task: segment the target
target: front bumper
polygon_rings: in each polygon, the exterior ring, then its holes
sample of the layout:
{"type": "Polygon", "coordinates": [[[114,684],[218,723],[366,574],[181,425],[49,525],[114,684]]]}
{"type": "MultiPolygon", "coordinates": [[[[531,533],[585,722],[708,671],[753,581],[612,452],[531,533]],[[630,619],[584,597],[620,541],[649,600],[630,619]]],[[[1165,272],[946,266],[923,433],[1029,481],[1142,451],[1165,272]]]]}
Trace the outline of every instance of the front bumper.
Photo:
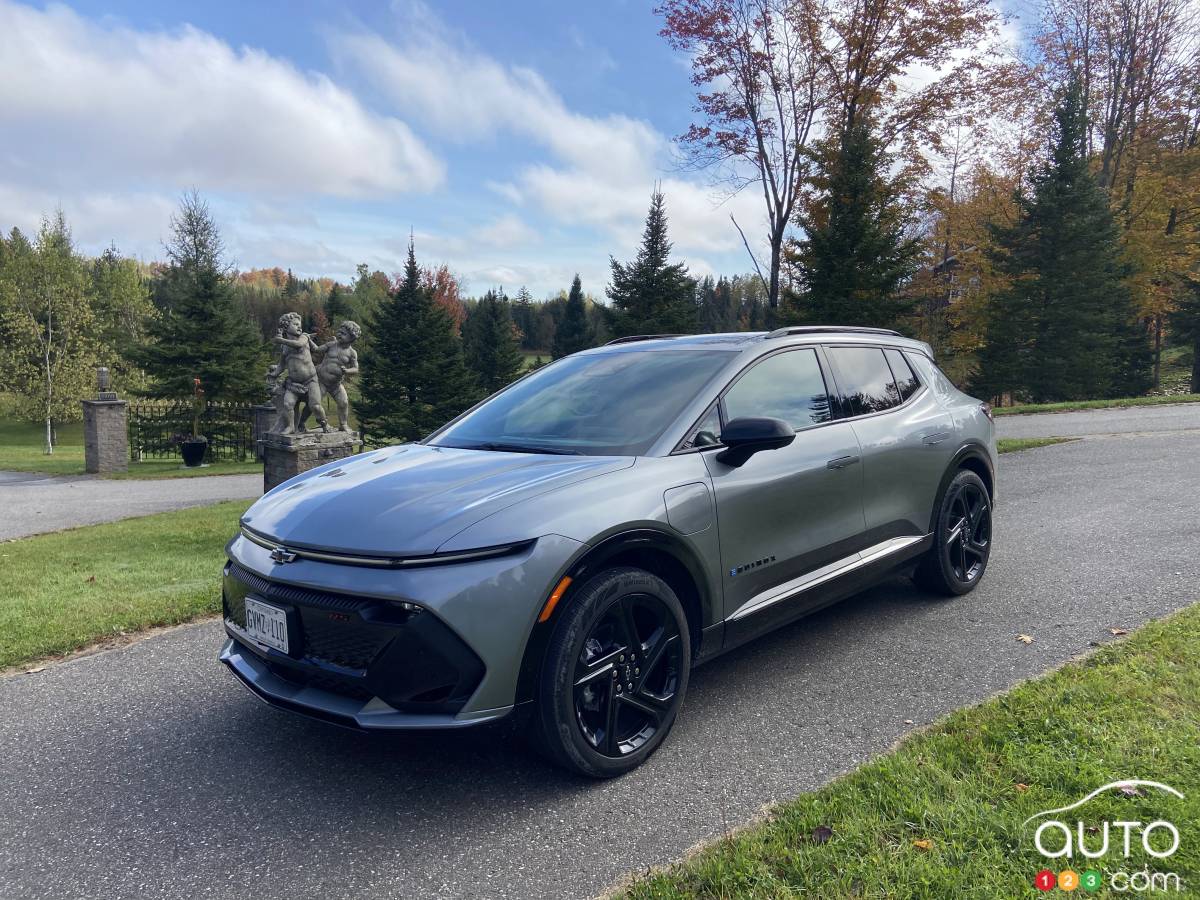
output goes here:
{"type": "Polygon", "coordinates": [[[271,705],[335,724],[365,730],[411,730],[455,728],[476,725],[503,718],[512,711],[512,707],[472,713],[465,716],[446,713],[411,713],[398,710],[377,697],[366,699],[292,680],[276,674],[252,646],[231,637],[223,647],[219,658],[252,693],[271,705]]]}
{"type": "Polygon", "coordinates": [[[380,570],[308,560],[280,563],[271,559],[268,551],[239,535],[228,545],[223,587],[225,629],[229,638],[219,658],[250,691],[272,705],[349,727],[374,730],[456,728],[499,719],[512,712],[526,644],[544,600],[560,571],[582,545],[550,534],[525,551],[504,557],[406,570],[380,570]],[[255,642],[245,630],[245,602],[248,597],[286,610],[289,653],[255,642]]]}

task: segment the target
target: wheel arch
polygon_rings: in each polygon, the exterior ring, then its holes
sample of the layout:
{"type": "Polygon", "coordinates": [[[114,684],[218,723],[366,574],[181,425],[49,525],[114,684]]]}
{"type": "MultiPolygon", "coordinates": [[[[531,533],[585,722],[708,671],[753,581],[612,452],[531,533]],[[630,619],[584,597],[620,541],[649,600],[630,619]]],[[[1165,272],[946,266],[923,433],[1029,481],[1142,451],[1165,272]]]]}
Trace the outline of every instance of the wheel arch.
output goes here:
{"type": "MultiPolygon", "coordinates": [[[[647,570],[666,581],[680,600],[688,620],[693,659],[697,656],[702,629],[716,621],[715,600],[699,557],[679,537],[659,528],[642,527],[618,532],[582,549],[567,565],[555,585],[565,576],[572,577],[572,583],[556,608],[556,613],[578,588],[599,571],[615,566],[628,565],[647,570]]],[[[522,703],[534,699],[538,678],[557,616],[553,613],[547,621],[535,623],[525,647],[517,682],[516,703],[522,703]]]]}
{"type": "Polygon", "coordinates": [[[984,445],[972,442],[963,445],[955,454],[948,465],[942,477],[931,513],[929,523],[929,532],[935,531],[937,526],[937,518],[949,485],[957,473],[965,469],[975,472],[984,483],[990,503],[995,506],[995,476],[987,449],[984,445]]]}

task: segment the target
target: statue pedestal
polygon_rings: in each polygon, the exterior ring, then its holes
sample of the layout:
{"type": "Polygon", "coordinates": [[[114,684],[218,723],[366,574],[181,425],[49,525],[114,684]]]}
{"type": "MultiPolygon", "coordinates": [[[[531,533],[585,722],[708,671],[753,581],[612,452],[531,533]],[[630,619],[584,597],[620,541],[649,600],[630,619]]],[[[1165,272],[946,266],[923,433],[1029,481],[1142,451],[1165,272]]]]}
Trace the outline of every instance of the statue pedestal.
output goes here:
{"type": "Polygon", "coordinates": [[[112,399],[82,400],[84,425],[85,471],[94,474],[103,474],[128,471],[129,451],[127,421],[127,404],[112,394],[112,399]]]}
{"type": "Polygon", "coordinates": [[[297,475],[326,463],[356,454],[361,442],[357,431],[336,431],[330,432],[312,431],[292,434],[267,433],[262,435],[262,444],[264,455],[264,492],[297,475]]]}
{"type": "Polygon", "coordinates": [[[253,414],[252,427],[252,439],[254,443],[256,459],[265,460],[264,439],[275,421],[277,414],[275,406],[271,403],[255,405],[252,410],[253,414]]]}

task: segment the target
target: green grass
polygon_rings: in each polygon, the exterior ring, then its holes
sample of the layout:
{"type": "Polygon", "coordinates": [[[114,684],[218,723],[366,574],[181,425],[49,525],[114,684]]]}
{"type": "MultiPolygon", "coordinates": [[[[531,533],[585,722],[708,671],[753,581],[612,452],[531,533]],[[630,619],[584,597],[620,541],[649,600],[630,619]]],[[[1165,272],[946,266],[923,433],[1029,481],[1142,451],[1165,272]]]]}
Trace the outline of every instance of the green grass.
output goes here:
{"type": "Polygon", "coordinates": [[[1078,440],[1078,438],[1060,437],[1040,437],[1038,438],[1000,438],[997,442],[997,447],[999,454],[1013,452],[1078,440]]]}
{"type": "Polygon", "coordinates": [[[154,626],[183,622],[219,610],[219,579],[224,545],[236,531],[238,520],[251,501],[245,500],[142,517],[0,543],[0,571],[4,574],[5,592],[0,601],[0,670],[44,657],[66,653],[107,637],[154,626]]]}
{"type": "Polygon", "coordinates": [[[972,708],[955,712],[924,732],[907,738],[894,750],[815,792],[777,807],[763,822],[722,840],[667,871],[636,881],[624,895],[629,898],[850,897],[986,898],[1044,896],[1031,886],[1040,869],[1104,872],[1106,888],[1095,894],[1080,890],[1078,896],[1118,896],[1106,886],[1113,871],[1176,872],[1190,894],[1200,887],[1200,607],[1194,606],[1171,618],[1151,624],[1132,637],[972,708]],[[1134,778],[1161,781],[1186,795],[1183,801],[1147,788],[1145,797],[1127,797],[1111,792],[1060,818],[1066,822],[1169,819],[1180,830],[1181,848],[1167,860],[1146,856],[1135,832],[1131,859],[1121,858],[1121,828],[1112,829],[1115,851],[1100,860],[1045,860],[1032,846],[1032,832],[1021,823],[1037,812],[1070,804],[1109,782],[1134,778]]]}
{"type": "Polygon", "coordinates": [[[1024,404],[1005,407],[996,407],[993,411],[995,415],[1008,415],[1074,411],[1091,409],[1114,408],[1200,402],[1200,394],[1182,394],[1170,396],[1145,396],[1139,397],[1037,404],[1024,404]]]}
{"type": "MultiPolygon", "coordinates": [[[[61,475],[76,475],[84,473],[84,458],[82,424],[70,423],[56,426],[58,443],[52,456],[44,453],[44,430],[42,426],[0,419],[0,469],[61,475]]],[[[185,468],[179,459],[154,459],[130,464],[128,473],[110,475],[114,478],[167,478],[230,474],[262,473],[262,464],[256,461],[234,462],[220,462],[201,468],[185,468]]]]}

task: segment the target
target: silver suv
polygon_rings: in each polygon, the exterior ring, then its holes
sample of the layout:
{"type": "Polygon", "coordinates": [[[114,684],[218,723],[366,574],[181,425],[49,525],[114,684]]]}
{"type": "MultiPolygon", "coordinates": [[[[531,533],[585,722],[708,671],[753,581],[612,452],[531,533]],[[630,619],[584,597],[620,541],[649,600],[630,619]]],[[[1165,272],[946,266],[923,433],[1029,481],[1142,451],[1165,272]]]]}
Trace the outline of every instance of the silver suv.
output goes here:
{"type": "Polygon", "coordinates": [[[936,367],[928,345],[877,329],[803,327],[761,333],[627,338],[559,360],[490,397],[419,443],[383,448],[318,468],[277,487],[250,507],[228,547],[222,594],[228,640],[219,657],[252,692],[275,706],[360,729],[461,728],[522,714],[538,744],[554,761],[592,777],[619,775],[644,761],[665,739],[683,703],[691,667],[902,570],[932,591],[962,595],[978,585],[989,559],[996,448],[990,408],[958,391],[936,367]]]}

